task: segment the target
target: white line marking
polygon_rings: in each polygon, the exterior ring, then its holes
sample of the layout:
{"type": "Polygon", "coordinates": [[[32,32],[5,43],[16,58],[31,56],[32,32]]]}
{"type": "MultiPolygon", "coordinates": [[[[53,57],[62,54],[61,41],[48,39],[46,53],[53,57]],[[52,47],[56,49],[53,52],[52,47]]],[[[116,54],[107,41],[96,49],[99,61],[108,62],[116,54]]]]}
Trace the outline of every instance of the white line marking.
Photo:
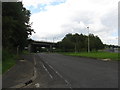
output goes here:
{"type": "Polygon", "coordinates": [[[43,67],[52,79],[53,79],[53,76],[52,76],[44,65],[45,64],[41,64],[43,65],[43,67]]]}
{"type": "MultiPolygon", "coordinates": [[[[71,85],[67,80],[63,78],[63,76],[59,73],[49,64],[47,63],[49,62],[44,61],[52,70],[53,68],[53,71],[65,81],[67,87],[68,85],[70,89],[71,88],[72,89],[71,85]]],[[[49,76],[53,79],[52,75],[49,73],[47,69],[44,65],[43,63],[43,68],[48,72],[49,76]]],[[[43,56],[42,58],[44,58],[43,56]]]]}
{"type": "Polygon", "coordinates": [[[36,88],[39,88],[41,86],[39,85],[41,84],[37,83],[35,84],[36,88]]]}
{"type": "MultiPolygon", "coordinates": [[[[47,63],[52,70],[53,68],[53,71],[65,81],[67,85],[65,86],[68,86],[72,89],[71,85],[67,80],[63,78],[63,76],[54,69],[51,65],[47,63]]],[[[44,62],[46,63],[45,60],[44,62]]]]}
{"type": "Polygon", "coordinates": [[[48,64],[50,68],[54,69],[53,68],[52,66],[48,64]]]}
{"type": "MultiPolygon", "coordinates": [[[[62,78],[64,77],[54,69],[51,65],[47,63],[52,70],[53,68],[53,70],[56,74],[62,78]]],[[[46,63],[46,62],[45,61],[45,63],[46,63]]]]}

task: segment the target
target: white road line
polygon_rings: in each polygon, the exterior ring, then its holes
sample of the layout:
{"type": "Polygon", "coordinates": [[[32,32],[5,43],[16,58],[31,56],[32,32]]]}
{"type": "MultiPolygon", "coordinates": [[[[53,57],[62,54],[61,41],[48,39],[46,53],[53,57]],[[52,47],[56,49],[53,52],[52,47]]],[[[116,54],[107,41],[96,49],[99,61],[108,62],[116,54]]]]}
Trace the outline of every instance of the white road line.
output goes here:
{"type": "MultiPolygon", "coordinates": [[[[53,68],[53,71],[55,71],[55,73],[59,76],[66,82],[67,86],[69,86],[72,90],[71,84],[65,79],[64,79],[62,75],[56,71],[51,65],[47,63],[52,70],[53,68]]],[[[44,62],[46,63],[45,60],[44,62]]]]}
{"type": "Polygon", "coordinates": [[[39,88],[41,86],[39,85],[41,84],[37,83],[35,84],[36,88],[39,88]]]}
{"type": "MultiPolygon", "coordinates": [[[[62,78],[64,77],[56,71],[51,65],[47,63],[52,70],[53,68],[53,70],[56,74],[62,78]]],[[[45,61],[45,63],[46,63],[46,62],[45,61]]]]}
{"type": "Polygon", "coordinates": [[[45,64],[41,64],[43,65],[43,67],[52,79],[53,79],[53,76],[52,76],[44,65],[45,64]]]}
{"type": "MultiPolygon", "coordinates": [[[[69,82],[65,79],[64,79],[62,75],[55,70],[50,64],[47,63],[49,62],[43,61],[52,69],[53,69],[54,72],[65,81],[66,85],[66,86],[70,86],[68,87],[72,89],[70,82],[69,82]]],[[[43,63],[43,68],[48,72],[49,76],[53,79],[52,75],[49,73],[47,69],[44,65],[43,63]]],[[[45,58],[43,57],[42,57],[43,59],[45,58]]]]}
{"type": "Polygon", "coordinates": [[[62,78],[64,77],[55,70],[54,69],[51,65],[48,64],[51,69],[53,69],[56,74],[62,78]]]}

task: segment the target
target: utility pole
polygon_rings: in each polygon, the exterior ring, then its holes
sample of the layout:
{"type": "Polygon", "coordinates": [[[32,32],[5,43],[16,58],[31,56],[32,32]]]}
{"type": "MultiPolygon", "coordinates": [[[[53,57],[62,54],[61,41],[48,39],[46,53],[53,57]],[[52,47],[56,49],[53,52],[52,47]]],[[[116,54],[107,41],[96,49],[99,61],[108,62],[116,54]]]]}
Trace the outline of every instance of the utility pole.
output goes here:
{"type": "Polygon", "coordinates": [[[87,27],[88,31],[88,52],[90,52],[90,45],[89,34],[89,27],[87,27]]]}
{"type": "Polygon", "coordinates": [[[54,41],[55,37],[53,37],[53,43],[52,50],[54,53],[54,41]]]}

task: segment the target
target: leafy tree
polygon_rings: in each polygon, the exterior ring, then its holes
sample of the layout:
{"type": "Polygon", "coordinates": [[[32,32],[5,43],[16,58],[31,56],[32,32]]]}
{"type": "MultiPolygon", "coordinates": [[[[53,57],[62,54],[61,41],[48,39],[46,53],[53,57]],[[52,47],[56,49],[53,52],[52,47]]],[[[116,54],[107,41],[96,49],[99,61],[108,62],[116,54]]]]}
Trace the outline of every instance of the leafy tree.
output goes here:
{"type": "Polygon", "coordinates": [[[30,16],[30,11],[23,7],[23,6],[22,2],[3,2],[2,5],[2,34],[3,48],[5,48],[9,49],[13,51],[16,49],[13,49],[19,46],[20,49],[22,50],[26,44],[26,43],[28,36],[32,34],[33,30],[32,28],[31,30],[31,23],[29,22],[30,16]]]}
{"type": "MultiPolygon", "coordinates": [[[[83,51],[87,51],[88,45],[88,36],[81,34],[75,33],[77,34],[67,34],[63,39],[61,42],[57,42],[59,43],[59,48],[60,48],[64,51],[73,51],[78,52],[83,51]]],[[[90,51],[94,50],[98,51],[97,50],[105,48],[104,47],[104,46],[102,42],[98,36],[95,36],[92,34],[89,35],[90,43],[90,51]]]]}
{"type": "Polygon", "coordinates": [[[63,40],[62,39],[61,46],[64,51],[72,51],[72,50],[74,47],[74,45],[72,41],[71,43],[72,35],[73,34],[67,34],[63,40]]]}
{"type": "Polygon", "coordinates": [[[95,43],[96,41],[95,45],[96,45],[95,49],[97,50],[105,48],[104,47],[104,45],[98,36],[95,37],[95,43]]]}

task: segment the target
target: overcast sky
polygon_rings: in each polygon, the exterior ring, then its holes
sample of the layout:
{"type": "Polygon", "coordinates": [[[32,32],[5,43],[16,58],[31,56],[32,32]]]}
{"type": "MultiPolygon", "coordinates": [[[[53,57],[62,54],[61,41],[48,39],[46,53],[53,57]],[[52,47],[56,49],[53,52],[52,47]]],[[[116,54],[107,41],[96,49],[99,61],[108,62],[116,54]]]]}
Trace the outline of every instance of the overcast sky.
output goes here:
{"type": "Polygon", "coordinates": [[[117,45],[118,43],[118,1],[120,0],[22,0],[25,7],[31,11],[31,16],[30,21],[33,22],[32,28],[33,28],[36,33],[31,36],[32,39],[42,41],[40,40],[45,41],[45,40],[49,41],[53,41],[53,37],[54,39],[54,41],[58,41],[62,39],[67,33],[82,33],[86,35],[88,35],[88,31],[86,27],[89,26],[89,32],[95,34],[93,35],[98,35],[105,45],[106,44],[112,44],[117,45]]]}

